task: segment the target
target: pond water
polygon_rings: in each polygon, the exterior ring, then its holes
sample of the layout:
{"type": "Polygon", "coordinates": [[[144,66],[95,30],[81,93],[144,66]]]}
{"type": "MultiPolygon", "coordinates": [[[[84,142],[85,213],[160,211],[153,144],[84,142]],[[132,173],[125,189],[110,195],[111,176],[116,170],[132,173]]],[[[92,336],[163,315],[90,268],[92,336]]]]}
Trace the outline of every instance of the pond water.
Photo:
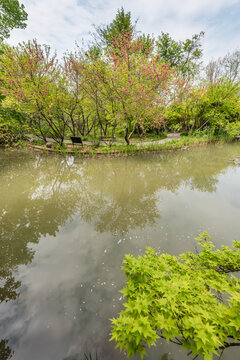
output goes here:
{"type": "MultiPolygon", "coordinates": [[[[126,360],[126,355],[114,349],[114,343],[109,343],[110,319],[122,308],[122,298],[119,291],[124,285],[124,275],[121,270],[121,264],[125,254],[143,254],[146,245],[175,255],[188,250],[195,250],[195,237],[204,230],[208,231],[217,247],[222,244],[231,245],[233,239],[240,240],[240,167],[227,160],[240,155],[240,144],[210,146],[168,153],[121,158],[79,159],[43,155],[35,153],[0,151],[0,360],[84,360],[84,353],[97,352],[99,360],[126,360]]],[[[186,353],[164,342],[149,352],[149,360],[186,360],[186,353]]],[[[239,350],[231,349],[224,352],[223,360],[239,360],[239,350]]]]}

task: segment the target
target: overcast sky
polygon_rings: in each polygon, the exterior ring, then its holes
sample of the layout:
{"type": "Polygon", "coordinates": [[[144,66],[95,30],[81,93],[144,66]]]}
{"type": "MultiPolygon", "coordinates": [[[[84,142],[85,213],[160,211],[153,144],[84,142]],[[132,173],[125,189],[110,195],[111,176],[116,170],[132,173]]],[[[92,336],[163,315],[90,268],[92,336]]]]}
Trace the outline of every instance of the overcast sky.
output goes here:
{"type": "Polygon", "coordinates": [[[41,43],[49,44],[60,55],[67,50],[73,50],[75,46],[75,41],[81,43],[82,39],[89,40],[89,33],[94,30],[93,24],[97,25],[110,23],[115,16],[118,8],[124,7],[125,11],[131,11],[133,21],[139,18],[137,28],[143,32],[153,34],[156,36],[162,32],[169,32],[172,37],[177,40],[183,40],[202,30],[205,32],[205,38],[203,42],[204,56],[205,62],[212,58],[219,57],[240,47],[240,0],[118,0],[21,0],[18,2],[23,3],[28,14],[27,28],[23,30],[14,30],[11,34],[11,38],[7,41],[13,44],[35,38],[41,43]]]}

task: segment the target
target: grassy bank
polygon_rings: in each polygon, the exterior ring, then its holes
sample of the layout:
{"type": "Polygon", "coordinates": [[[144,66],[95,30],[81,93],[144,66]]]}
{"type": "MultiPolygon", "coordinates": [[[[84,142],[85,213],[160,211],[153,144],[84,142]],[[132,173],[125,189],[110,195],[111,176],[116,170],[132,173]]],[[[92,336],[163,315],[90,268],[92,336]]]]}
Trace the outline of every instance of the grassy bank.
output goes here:
{"type": "Polygon", "coordinates": [[[111,146],[96,146],[92,145],[86,146],[80,146],[70,147],[64,144],[62,148],[58,147],[48,148],[42,145],[29,145],[27,146],[37,151],[40,151],[48,153],[59,153],[65,155],[71,155],[83,157],[97,157],[109,155],[110,156],[124,156],[145,153],[162,152],[178,150],[193,147],[206,145],[212,143],[227,143],[235,141],[233,138],[225,136],[208,136],[193,136],[181,137],[181,139],[168,141],[164,143],[159,143],[156,141],[146,145],[142,144],[132,144],[128,145],[124,144],[114,144],[111,146]]]}

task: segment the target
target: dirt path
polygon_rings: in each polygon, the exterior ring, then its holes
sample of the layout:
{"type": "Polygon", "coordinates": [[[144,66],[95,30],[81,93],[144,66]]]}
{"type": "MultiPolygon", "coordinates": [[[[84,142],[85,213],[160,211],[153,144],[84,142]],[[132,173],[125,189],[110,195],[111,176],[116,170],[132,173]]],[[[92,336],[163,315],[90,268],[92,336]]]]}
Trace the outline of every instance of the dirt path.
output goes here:
{"type": "MultiPolygon", "coordinates": [[[[155,144],[163,144],[169,141],[174,140],[178,140],[180,139],[180,135],[177,133],[171,133],[167,134],[167,138],[159,140],[148,141],[144,142],[145,141],[133,143],[132,144],[139,146],[145,146],[155,144]]],[[[93,142],[83,141],[83,144],[86,145],[93,145],[93,142]]],[[[51,138],[46,137],[47,141],[47,142],[54,143],[55,141],[51,138]]],[[[67,144],[72,144],[71,140],[64,140],[64,143],[67,144]]],[[[106,146],[106,142],[102,141],[103,142],[99,142],[99,145],[106,146]]],[[[39,139],[38,138],[34,136],[30,137],[35,140],[39,139]]],[[[125,142],[121,142],[121,144],[125,144],[126,144],[125,142]]],[[[120,144],[120,143],[117,142],[116,144],[120,144]]]]}
{"type": "Polygon", "coordinates": [[[155,144],[163,144],[170,141],[174,140],[178,140],[180,139],[180,135],[177,133],[169,133],[166,138],[159,140],[147,142],[136,143],[137,146],[145,146],[155,144]]]}

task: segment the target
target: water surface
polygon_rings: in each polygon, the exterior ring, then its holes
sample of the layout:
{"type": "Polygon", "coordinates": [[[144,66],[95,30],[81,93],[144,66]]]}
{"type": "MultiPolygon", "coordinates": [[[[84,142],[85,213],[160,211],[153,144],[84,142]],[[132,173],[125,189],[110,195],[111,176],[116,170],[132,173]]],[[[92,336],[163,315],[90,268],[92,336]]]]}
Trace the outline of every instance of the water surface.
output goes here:
{"type": "MultiPolygon", "coordinates": [[[[121,309],[122,299],[119,290],[124,286],[124,277],[120,269],[125,253],[143,254],[146,245],[175,255],[187,250],[195,250],[195,237],[204,230],[208,231],[217,246],[224,244],[231,245],[233,239],[240,240],[240,167],[227,160],[240,155],[240,144],[210,146],[169,153],[118,158],[92,159],[87,160],[20,152],[0,151],[0,360],[83,360],[85,353],[98,351],[99,360],[126,360],[125,353],[120,354],[109,341],[110,319],[121,309]]],[[[186,353],[173,346],[163,343],[149,352],[151,360],[186,360],[186,353]]],[[[235,360],[239,359],[239,350],[227,350],[222,359],[235,360]]]]}

